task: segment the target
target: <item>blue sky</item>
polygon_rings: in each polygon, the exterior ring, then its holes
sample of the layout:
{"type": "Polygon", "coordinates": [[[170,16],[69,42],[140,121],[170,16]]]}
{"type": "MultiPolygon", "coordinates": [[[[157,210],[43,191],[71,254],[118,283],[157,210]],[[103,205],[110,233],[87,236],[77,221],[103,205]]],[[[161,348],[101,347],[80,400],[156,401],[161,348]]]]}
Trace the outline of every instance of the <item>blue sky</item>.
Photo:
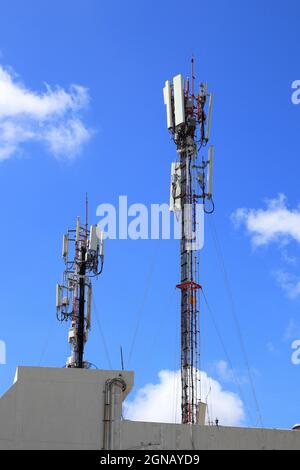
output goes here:
{"type": "MultiPolygon", "coordinates": [[[[7,344],[7,365],[0,366],[0,393],[10,386],[17,365],[63,366],[68,355],[67,326],[55,322],[55,283],[60,280],[63,264],[60,257],[62,234],[84,210],[85,191],[89,192],[91,217],[97,223],[96,208],[102,202],[116,203],[119,195],[127,195],[129,203],[140,202],[146,204],[168,202],[170,164],[176,155],[166,129],[162,90],[165,80],[180,72],[189,74],[191,54],[196,56],[198,77],[207,81],[215,96],[212,138],[216,151],[214,224],[219,235],[265,425],[272,427],[290,427],[299,420],[298,397],[300,367],[291,364],[291,342],[300,338],[300,298],[297,287],[300,276],[299,238],[297,233],[299,194],[300,107],[291,103],[291,82],[300,78],[298,53],[300,4],[296,1],[190,1],[187,6],[177,0],[160,2],[153,1],[51,0],[1,1],[0,32],[0,64],[15,84],[22,82],[23,88],[40,95],[45,92],[45,82],[51,87],[52,96],[64,89],[70,99],[62,112],[51,115],[44,127],[34,103],[30,118],[11,116],[10,123],[18,126],[17,148],[7,150],[7,159],[0,162],[0,197],[2,214],[0,283],[1,289],[1,321],[0,338],[7,344]],[[246,209],[239,218],[239,229],[231,217],[240,208],[246,209]],[[255,236],[272,230],[270,237],[259,244],[255,236]],[[83,127],[75,129],[64,126],[75,122],[83,127]],[[284,194],[287,198],[279,203],[277,194],[284,194]],[[279,227],[282,216],[288,223],[279,227]],[[70,89],[73,83],[84,88],[70,89]],[[266,199],[277,200],[272,206],[266,199]]],[[[161,369],[176,370],[179,366],[178,332],[179,322],[179,299],[174,287],[178,281],[178,243],[174,241],[112,241],[107,243],[104,274],[95,286],[95,300],[112,367],[120,367],[119,348],[123,346],[126,366],[135,370],[136,390],[148,383],[156,383],[161,369]],[[138,330],[130,364],[128,358],[137,324],[138,330]]],[[[256,413],[237,334],[230,310],[230,305],[207,222],[205,243],[201,263],[201,278],[252,414],[256,413]]],[[[204,304],[202,310],[202,367],[226,389],[238,393],[235,385],[215,365],[226,358],[204,304]]],[[[101,369],[110,367],[95,316],[86,356],[101,369]]]]}

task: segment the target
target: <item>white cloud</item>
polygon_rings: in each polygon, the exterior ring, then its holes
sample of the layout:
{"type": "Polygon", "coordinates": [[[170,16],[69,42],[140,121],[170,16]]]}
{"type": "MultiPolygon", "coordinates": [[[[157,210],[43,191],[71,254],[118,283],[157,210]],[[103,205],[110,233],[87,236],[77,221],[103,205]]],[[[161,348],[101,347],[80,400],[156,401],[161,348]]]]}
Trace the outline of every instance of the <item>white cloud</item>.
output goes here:
{"type": "MultiPolygon", "coordinates": [[[[283,247],[292,241],[300,242],[300,205],[294,209],[289,209],[287,205],[287,197],[283,194],[279,194],[277,198],[266,201],[266,205],[265,209],[254,209],[238,208],[232,215],[232,219],[236,227],[245,226],[247,233],[251,238],[252,243],[255,247],[272,243],[278,243],[282,249],[282,259],[285,263],[295,267],[298,263],[298,258],[294,256],[290,256],[283,247]]],[[[272,273],[278,284],[284,291],[290,299],[294,299],[300,295],[300,277],[283,269],[279,269],[272,272],[272,273]]]]}
{"type": "Polygon", "coordinates": [[[281,270],[273,271],[273,275],[279,285],[290,299],[294,299],[300,295],[300,280],[299,276],[297,276],[291,273],[281,270]]]}
{"type": "Polygon", "coordinates": [[[293,266],[297,266],[298,262],[298,258],[296,256],[292,256],[289,254],[288,254],[286,250],[282,250],[281,257],[282,255],[282,260],[287,264],[293,266]]]}
{"type": "Polygon", "coordinates": [[[223,382],[232,383],[240,385],[247,383],[248,383],[248,379],[243,373],[236,370],[232,369],[226,361],[222,360],[214,362],[214,368],[218,378],[223,382]]]}
{"type": "Polygon", "coordinates": [[[66,153],[71,156],[76,155],[78,149],[87,141],[88,141],[91,135],[91,131],[86,129],[85,127],[79,119],[71,119],[66,122],[55,127],[56,126],[49,127],[45,133],[44,136],[45,141],[47,142],[51,151],[56,155],[62,155],[66,153]]]}
{"type": "Polygon", "coordinates": [[[284,339],[286,341],[294,340],[300,338],[300,323],[293,319],[291,319],[285,331],[283,340],[284,339]]]}
{"type": "Polygon", "coordinates": [[[229,367],[227,362],[223,360],[217,361],[215,365],[218,376],[224,381],[232,381],[234,378],[234,374],[232,370],[229,367]]]}
{"type": "MultiPolygon", "coordinates": [[[[124,412],[125,418],[136,421],[155,422],[169,423],[180,422],[180,404],[181,386],[180,371],[161,370],[158,375],[160,381],[156,384],[147,384],[143,388],[139,389],[134,399],[126,401],[124,405],[124,412]]],[[[238,395],[223,389],[220,383],[209,377],[205,372],[201,372],[201,389],[202,401],[208,401],[210,416],[210,420],[213,421],[218,417],[220,425],[229,426],[239,426],[243,424],[245,417],[244,406],[238,395]]]]}
{"type": "Polygon", "coordinates": [[[271,242],[278,242],[286,244],[292,239],[300,243],[300,206],[293,210],[287,207],[285,195],[279,194],[277,198],[266,201],[266,209],[252,209],[238,208],[232,216],[233,221],[238,228],[241,224],[245,226],[254,246],[265,245],[271,242]]]}
{"type": "Polygon", "coordinates": [[[27,89],[20,81],[13,72],[0,66],[0,160],[4,160],[21,151],[23,144],[32,141],[44,143],[55,156],[65,156],[71,158],[80,152],[82,145],[91,137],[91,131],[87,129],[80,119],[79,114],[89,103],[89,97],[87,89],[78,85],[71,85],[69,92],[58,86],[53,88],[45,84],[45,91],[40,93],[27,89]]]}

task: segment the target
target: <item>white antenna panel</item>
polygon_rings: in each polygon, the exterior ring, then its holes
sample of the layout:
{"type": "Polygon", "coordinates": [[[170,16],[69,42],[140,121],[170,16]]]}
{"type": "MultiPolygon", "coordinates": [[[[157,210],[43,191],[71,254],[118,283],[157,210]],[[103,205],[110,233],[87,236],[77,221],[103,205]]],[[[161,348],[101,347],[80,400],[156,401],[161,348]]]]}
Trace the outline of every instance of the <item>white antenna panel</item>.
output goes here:
{"type": "Polygon", "coordinates": [[[95,253],[98,249],[98,242],[99,244],[97,232],[97,227],[96,225],[92,225],[90,228],[90,233],[89,248],[91,251],[95,251],[95,253]]]}
{"type": "Polygon", "coordinates": [[[184,91],[184,80],[181,74],[175,76],[173,80],[174,105],[175,109],[175,126],[177,126],[185,123],[185,112],[184,91]]]}
{"type": "Polygon", "coordinates": [[[166,105],[167,121],[167,125],[168,129],[174,128],[173,127],[174,123],[173,122],[173,118],[172,99],[172,93],[170,81],[166,81],[165,86],[163,90],[164,98],[164,104],[166,105]]]}
{"type": "Polygon", "coordinates": [[[181,191],[181,173],[180,162],[173,162],[171,166],[171,176],[170,197],[170,211],[172,212],[176,212],[181,211],[181,197],[180,199],[181,191]]]}
{"type": "Polygon", "coordinates": [[[212,196],[213,184],[213,175],[214,155],[214,147],[210,145],[209,150],[208,168],[207,179],[207,194],[208,198],[211,198],[212,196]]]}
{"type": "Polygon", "coordinates": [[[208,114],[207,121],[206,135],[206,139],[208,142],[210,138],[211,124],[212,111],[213,101],[213,96],[214,95],[210,94],[208,114]]]}
{"type": "Polygon", "coordinates": [[[104,244],[105,236],[104,232],[101,231],[100,234],[100,246],[99,253],[100,257],[103,257],[104,255],[104,244]]]}
{"type": "Polygon", "coordinates": [[[66,233],[63,237],[63,241],[62,254],[63,258],[67,258],[68,254],[68,236],[66,233]]]}
{"type": "Polygon", "coordinates": [[[202,97],[207,96],[208,92],[208,86],[206,82],[202,83],[200,85],[199,95],[202,97]]]}
{"type": "Polygon", "coordinates": [[[61,305],[61,287],[58,283],[56,286],[56,308],[59,308],[61,305]]]}
{"type": "Polygon", "coordinates": [[[80,228],[80,218],[78,217],[77,216],[76,232],[76,242],[80,241],[79,240],[80,228]]]}

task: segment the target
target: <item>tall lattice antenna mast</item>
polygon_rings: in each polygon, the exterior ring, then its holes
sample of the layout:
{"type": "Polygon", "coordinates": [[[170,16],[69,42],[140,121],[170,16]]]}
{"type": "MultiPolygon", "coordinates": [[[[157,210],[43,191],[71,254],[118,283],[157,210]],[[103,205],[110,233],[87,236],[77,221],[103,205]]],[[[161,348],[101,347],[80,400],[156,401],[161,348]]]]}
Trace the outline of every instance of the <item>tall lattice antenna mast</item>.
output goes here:
{"type": "Polygon", "coordinates": [[[66,366],[70,368],[87,368],[91,365],[84,360],[84,349],[91,323],[92,278],[98,276],[102,273],[104,260],[104,238],[103,233],[99,231],[97,225],[88,226],[88,199],[86,195],[86,219],[83,225],[77,217],[76,228],[70,229],[63,237],[63,246],[62,255],[65,263],[65,267],[62,284],[58,284],[56,288],[56,303],[57,317],[59,321],[71,321],[68,337],[72,352],[70,357],[68,358],[66,366]]]}
{"type": "Polygon", "coordinates": [[[181,224],[180,260],[181,276],[180,282],[177,286],[181,292],[181,340],[182,424],[194,424],[199,422],[201,413],[200,378],[200,358],[199,291],[200,287],[198,267],[199,263],[199,251],[204,243],[201,234],[204,229],[204,213],[212,213],[214,209],[212,195],[213,147],[209,148],[207,157],[202,156],[199,163],[199,152],[204,151],[209,141],[212,106],[212,95],[208,93],[206,83],[201,83],[197,94],[195,91],[194,57],[192,63],[191,90],[189,78],[185,81],[181,75],[174,76],[173,83],[166,81],[164,89],[164,100],[167,112],[167,125],[177,149],[178,160],[172,163],[171,182],[170,210],[175,212],[181,224]]]}

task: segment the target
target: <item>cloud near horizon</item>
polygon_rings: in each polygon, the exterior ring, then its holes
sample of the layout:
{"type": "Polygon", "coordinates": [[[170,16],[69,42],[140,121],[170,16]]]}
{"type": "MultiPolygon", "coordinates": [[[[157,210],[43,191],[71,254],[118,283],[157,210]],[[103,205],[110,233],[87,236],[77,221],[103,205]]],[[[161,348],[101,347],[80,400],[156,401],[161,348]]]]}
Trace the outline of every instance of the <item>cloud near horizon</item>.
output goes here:
{"type": "MultiPolygon", "coordinates": [[[[286,195],[280,193],[277,198],[266,200],[266,207],[263,209],[254,209],[238,208],[232,215],[232,220],[236,227],[245,226],[247,235],[250,236],[251,242],[254,247],[265,246],[272,243],[276,243],[282,248],[286,246],[293,241],[300,244],[300,204],[294,209],[288,208],[286,195]]],[[[289,272],[285,269],[273,270],[272,274],[278,284],[290,299],[294,299],[300,295],[300,276],[289,272]]],[[[289,256],[283,248],[282,253],[282,260],[287,264],[297,266],[297,258],[293,256],[289,256]]]]}
{"type": "MultiPolygon", "coordinates": [[[[158,375],[159,381],[155,384],[150,383],[138,390],[134,399],[127,399],[124,405],[124,415],[125,419],[136,421],[170,423],[179,423],[181,419],[181,392],[181,380],[180,371],[161,370],[158,375]]],[[[219,382],[209,377],[205,372],[201,372],[201,391],[202,401],[208,402],[208,413],[210,422],[219,419],[220,425],[229,426],[240,426],[244,424],[245,418],[244,404],[237,394],[224,390],[219,382]]]]}
{"type": "Polygon", "coordinates": [[[89,103],[88,89],[79,85],[70,85],[69,92],[58,86],[52,88],[46,84],[44,93],[39,93],[26,88],[15,74],[10,70],[0,65],[0,161],[6,160],[21,152],[24,144],[31,142],[38,142],[44,144],[50,153],[57,157],[73,158],[81,151],[83,144],[89,140],[92,134],[91,130],[86,127],[80,117],[80,113],[89,103]]]}
{"type": "Polygon", "coordinates": [[[232,215],[232,220],[237,228],[242,225],[245,226],[248,235],[249,235],[254,246],[266,245],[272,242],[279,242],[285,244],[292,240],[300,243],[300,206],[293,210],[287,208],[287,197],[283,194],[279,194],[277,198],[266,200],[266,209],[256,209],[238,208],[232,215]]]}

